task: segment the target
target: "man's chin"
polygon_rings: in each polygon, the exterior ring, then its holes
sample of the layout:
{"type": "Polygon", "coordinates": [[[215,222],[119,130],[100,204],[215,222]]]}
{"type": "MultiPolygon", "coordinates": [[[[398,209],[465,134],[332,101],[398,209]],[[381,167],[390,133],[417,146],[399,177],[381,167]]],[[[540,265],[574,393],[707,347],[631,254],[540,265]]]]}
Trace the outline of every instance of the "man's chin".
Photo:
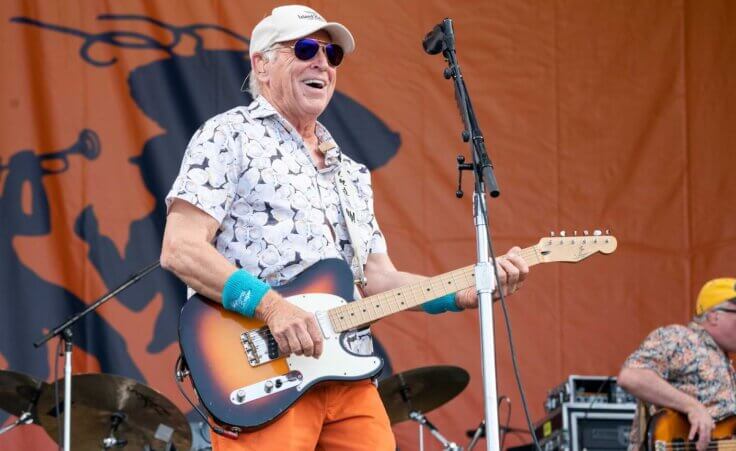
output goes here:
{"type": "Polygon", "coordinates": [[[304,111],[309,113],[315,116],[319,116],[324,111],[328,104],[328,100],[323,97],[319,98],[305,98],[302,106],[304,111]]]}

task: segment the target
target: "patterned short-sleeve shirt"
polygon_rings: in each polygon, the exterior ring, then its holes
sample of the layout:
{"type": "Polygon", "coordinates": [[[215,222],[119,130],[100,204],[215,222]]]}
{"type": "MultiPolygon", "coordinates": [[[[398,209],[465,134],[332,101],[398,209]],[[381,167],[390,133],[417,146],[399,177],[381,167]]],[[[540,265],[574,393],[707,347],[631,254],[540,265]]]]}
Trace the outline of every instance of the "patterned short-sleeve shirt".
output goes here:
{"type": "MultiPolygon", "coordinates": [[[[731,361],[728,356],[717,344],[708,332],[695,322],[691,322],[688,326],[673,325],[656,329],[649,335],[635,352],[628,357],[623,366],[627,368],[649,369],[653,371],[677,389],[693,397],[703,404],[711,416],[717,420],[736,413],[736,375],[731,361]]],[[[641,416],[648,413],[638,411],[632,428],[631,439],[632,446],[636,446],[642,440],[644,431],[640,431],[641,416]]],[[[653,413],[657,406],[651,406],[652,410],[649,414],[653,413]]]]}
{"type": "MultiPolygon", "coordinates": [[[[370,174],[367,168],[344,155],[336,145],[325,153],[325,168],[317,169],[302,138],[265,98],[259,96],[247,107],[240,106],[209,119],[193,136],[186,150],[179,174],[166,198],[167,209],[175,199],[182,199],[207,213],[220,223],[214,244],[219,252],[234,264],[274,286],[285,283],[319,260],[338,257],[352,263],[353,252],[335,181],[336,174],[340,171],[353,189],[347,201],[356,213],[356,238],[362,240],[363,262],[369,253],[386,253],[386,243],[374,215],[370,174]]],[[[316,132],[320,144],[333,141],[328,131],[318,122],[316,132]]]]}

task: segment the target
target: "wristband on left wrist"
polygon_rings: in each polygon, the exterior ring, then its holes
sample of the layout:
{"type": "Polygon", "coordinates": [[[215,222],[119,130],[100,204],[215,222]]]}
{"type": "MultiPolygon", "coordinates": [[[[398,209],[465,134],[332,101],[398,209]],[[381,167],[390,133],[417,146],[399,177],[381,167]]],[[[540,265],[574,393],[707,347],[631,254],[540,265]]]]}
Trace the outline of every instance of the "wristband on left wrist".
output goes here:
{"type": "Polygon", "coordinates": [[[463,311],[464,310],[457,305],[456,300],[457,293],[450,293],[422,304],[421,307],[424,311],[430,314],[440,314],[448,311],[457,312],[463,311]]]}

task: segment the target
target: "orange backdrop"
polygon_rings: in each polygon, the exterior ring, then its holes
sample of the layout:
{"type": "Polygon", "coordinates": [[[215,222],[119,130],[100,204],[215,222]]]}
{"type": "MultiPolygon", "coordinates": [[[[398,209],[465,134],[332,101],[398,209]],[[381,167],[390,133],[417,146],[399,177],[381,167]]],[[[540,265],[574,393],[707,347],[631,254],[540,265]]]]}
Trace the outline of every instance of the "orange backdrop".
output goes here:
{"type": "MultiPolygon", "coordinates": [[[[402,138],[397,154],[373,173],[377,213],[395,263],[402,269],[430,275],[472,263],[475,252],[469,197],[455,199],[455,154],[466,153],[451,83],[442,78],[443,58],[424,54],[419,43],[426,32],[444,17],[454,18],[459,59],[494,164],[502,195],[489,203],[495,247],[501,253],[513,245],[529,246],[553,230],[610,229],[620,242],[617,253],[573,265],[551,264],[534,267],[523,290],[508,300],[514,337],[533,419],[541,418],[546,392],[570,374],[615,375],[624,359],[650,330],[664,324],[687,321],[696,291],[709,278],[734,274],[732,262],[736,255],[736,216],[733,208],[736,128],[734,72],[736,4],[728,1],[506,1],[322,1],[305,1],[329,19],[347,24],[357,39],[357,50],[339,70],[338,89],[374,114],[402,138]]],[[[132,101],[127,79],[138,68],[175,56],[192,56],[202,48],[246,51],[248,44],[224,33],[203,29],[200,43],[187,35],[170,49],[139,48],[101,41],[89,48],[88,57],[102,62],[116,57],[116,63],[98,67],[81,57],[85,37],[10,20],[23,17],[93,35],[129,30],[168,43],[171,34],[145,21],[100,20],[102,14],[138,14],[176,25],[215,24],[245,36],[276,1],[121,1],[37,2],[16,0],[0,5],[0,36],[4,68],[0,73],[0,166],[24,149],[43,155],[71,145],[84,128],[96,131],[103,149],[96,160],[70,155],[68,170],[42,178],[49,201],[49,227],[42,234],[4,234],[9,243],[0,260],[7,285],[0,288],[4,317],[13,309],[37,316],[33,298],[17,300],[16,272],[21,265],[45,283],[62,288],[88,304],[110,288],[91,261],[88,245],[75,230],[75,222],[85,207],[92,205],[100,232],[121,252],[130,246],[130,224],[152,213],[156,201],[131,157],[139,156],[146,143],[167,128],[132,101]]],[[[406,312],[374,325],[375,333],[387,349],[395,372],[437,363],[461,366],[471,374],[470,385],[459,397],[429,416],[450,439],[465,443],[464,431],[476,426],[482,415],[478,318],[473,312],[434,317],[406,312]]],[[[175,342],[153,350],[149,346],[165,298],[156,294],[135,309],[113,299],[98,313],[122,338],[145,383],[161,391],[186,413],[190,410],[176,390],[170,371],[179,349],[175,342]]],[[[511,426],[524,427],[503,324],[497,320],[498,389],[513,400],[511,426]]],[[[52,445],[40,428],[26,425],[0,437],[0,448],[43,449],[52,445]]],[[[405,423],[394,427],[401,450],[417,448],[415,427],[405,423]]],[[[94,356],[78,349],[75,372],[98,371],[102,366],[94,356]]],[[[15,201],[27,214],[34,206],[27,186],[15,201]]],[[[29,354],[37,351],[2,334],[3,346],[26,346],[29,354]]],[[[0,168],[0,190],[12,172],[0,168]]],[[[170,90],[186,106],[187,91],[170,90]]],[[[239,84],[219,87],[238,96],[239,84]]],[[[14,367],[0,352],[0,368],[14,367]]],[[[2,216],[0,226],[7,229],[13,218],[2,216]]],[[[50,363],[53,343],[42,354],[50,363]]],[[[506,445],[523,441],[511,436],[506,445]]],[[[34,375],[52,381],[49,373],[34,375]]]]}

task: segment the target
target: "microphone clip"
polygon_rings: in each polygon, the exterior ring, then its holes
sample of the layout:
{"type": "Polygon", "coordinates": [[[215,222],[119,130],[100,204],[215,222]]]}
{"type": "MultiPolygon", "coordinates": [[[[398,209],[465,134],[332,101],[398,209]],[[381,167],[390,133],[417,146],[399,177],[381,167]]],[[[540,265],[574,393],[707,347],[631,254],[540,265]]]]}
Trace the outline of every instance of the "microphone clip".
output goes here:
{"type": "Polygon", "coordinates": [[[464,195],[462,188],[462,175],[463,171],[467,171],[475,169],[473,163],[465,163],[465,157],[459,153],[456,158],[457,163],[458,175],[458,186],[456,192],[456,197],[461,199],[464,195]]]}

